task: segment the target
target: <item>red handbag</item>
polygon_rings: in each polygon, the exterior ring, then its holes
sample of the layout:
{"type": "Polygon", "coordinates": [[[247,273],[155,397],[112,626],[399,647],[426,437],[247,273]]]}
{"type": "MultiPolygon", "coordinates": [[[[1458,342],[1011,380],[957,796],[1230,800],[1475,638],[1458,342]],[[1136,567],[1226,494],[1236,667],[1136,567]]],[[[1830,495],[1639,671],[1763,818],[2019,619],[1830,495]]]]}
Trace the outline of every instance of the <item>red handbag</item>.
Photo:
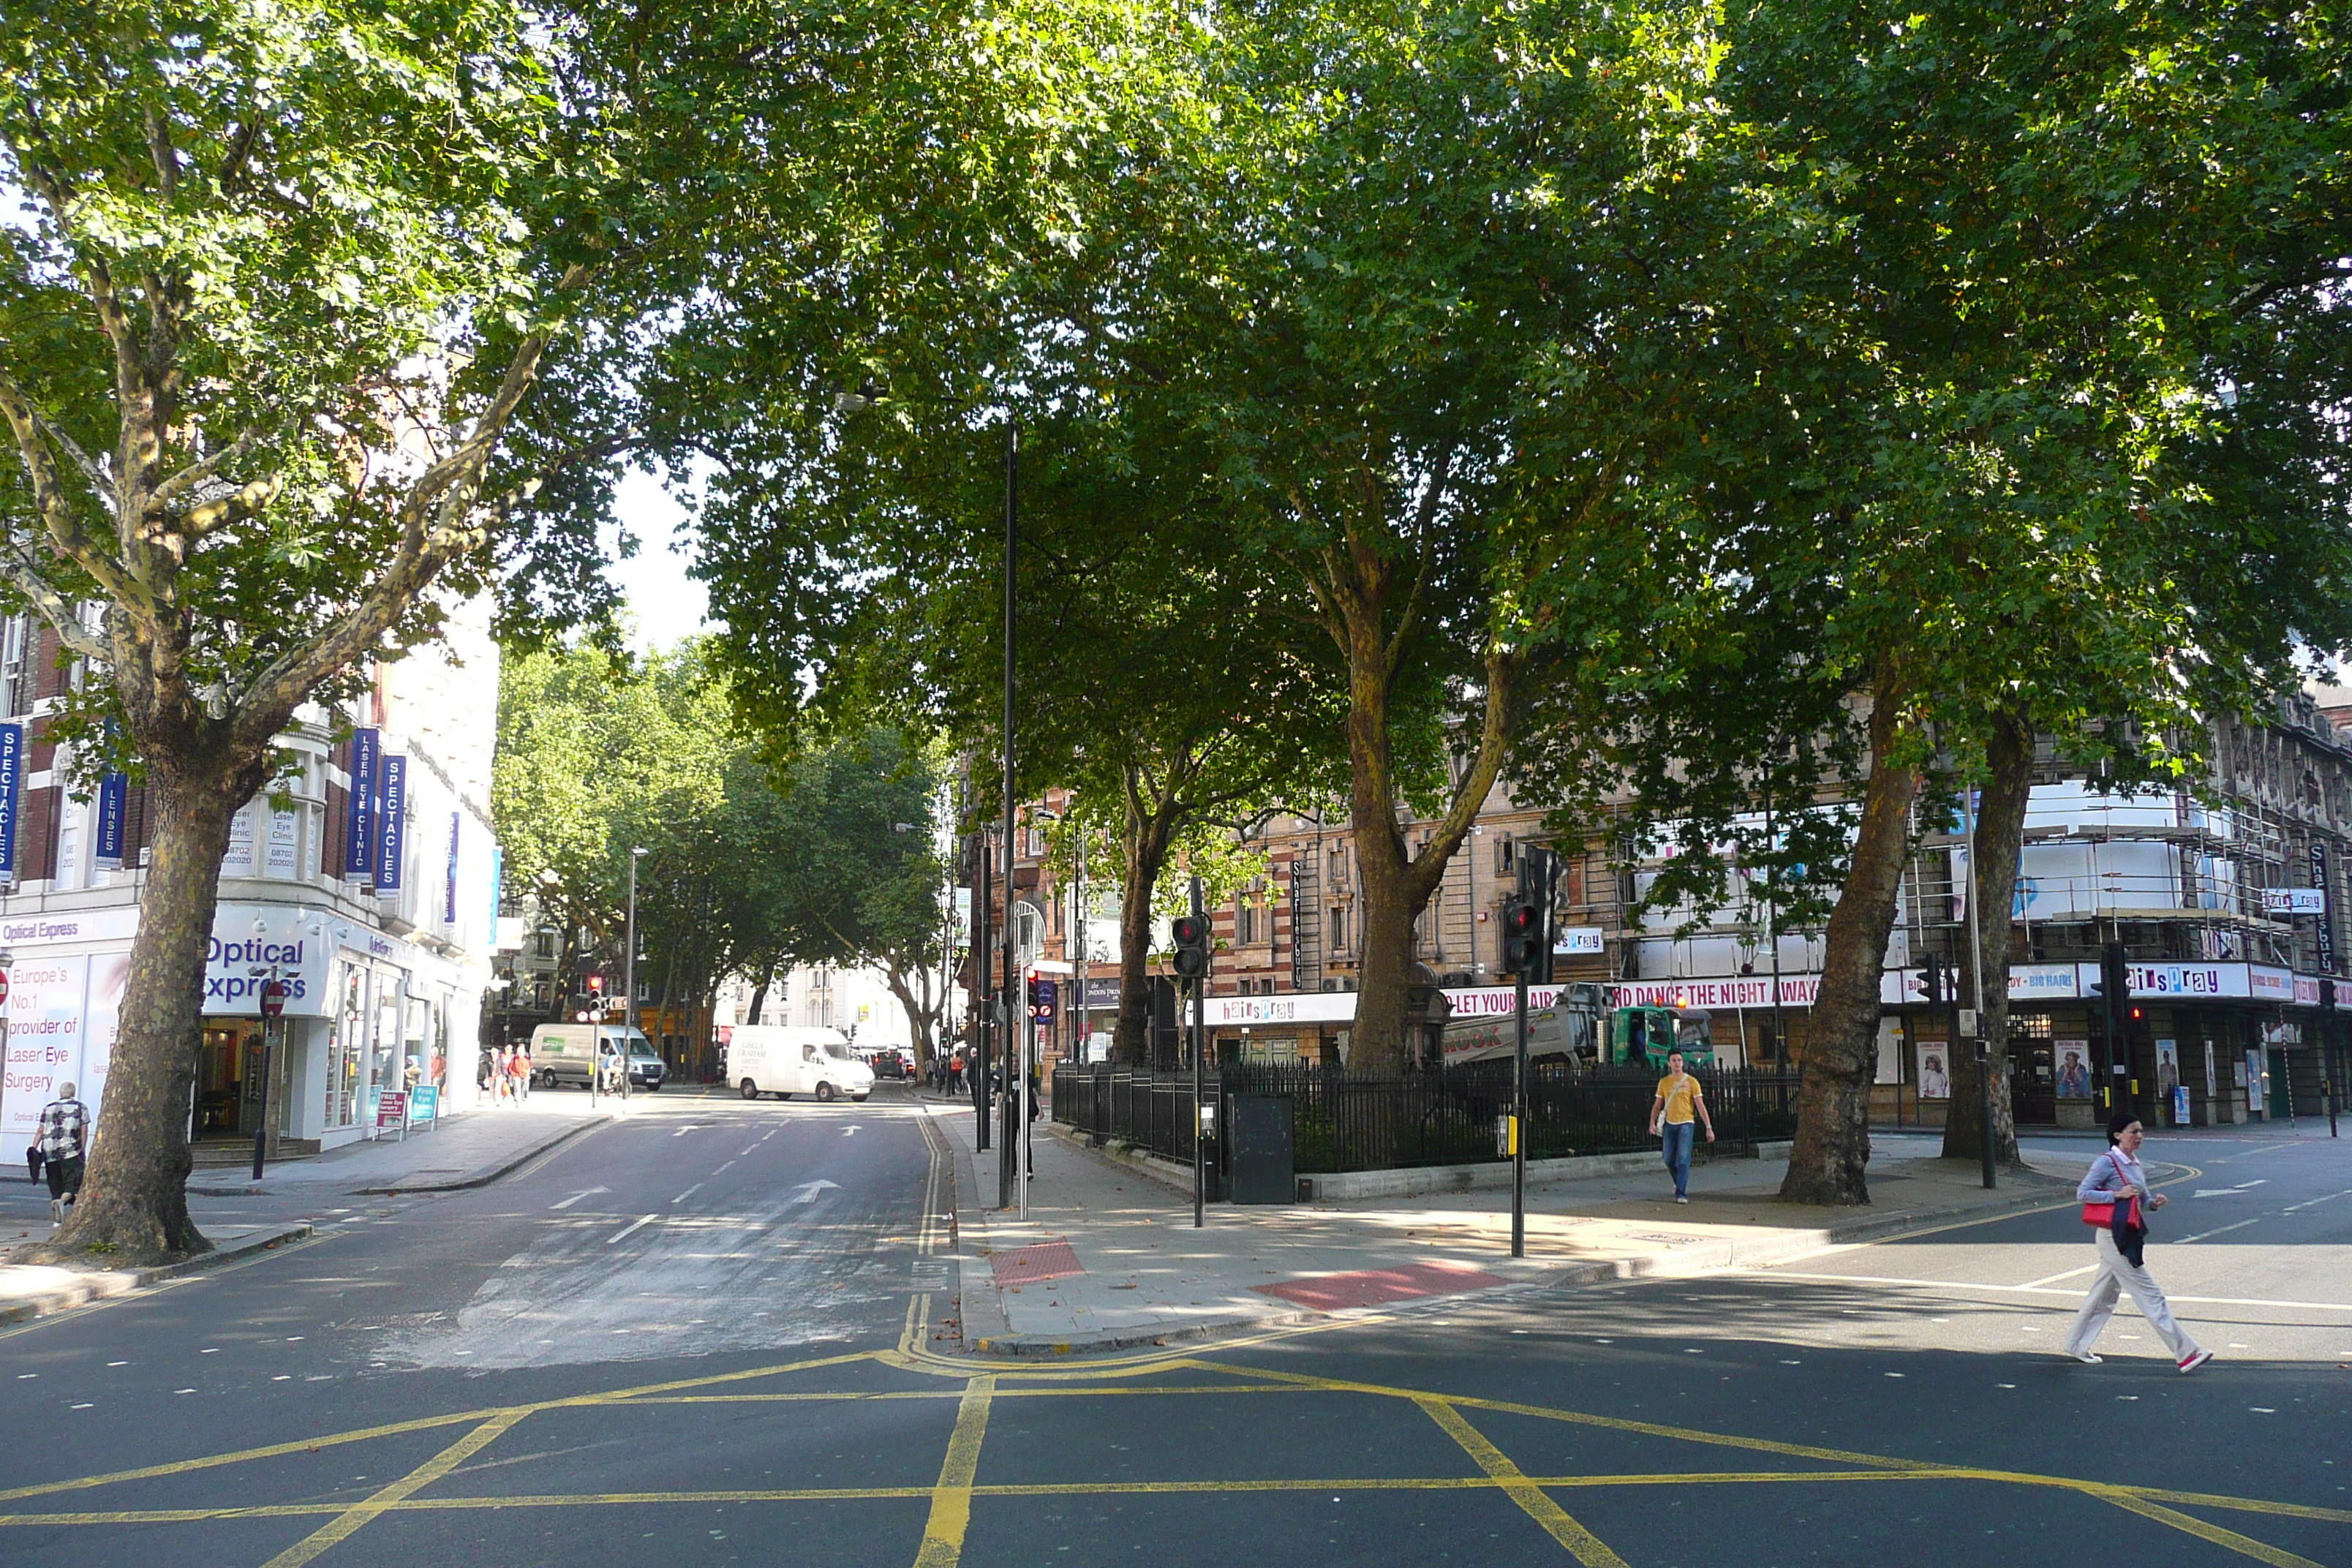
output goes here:
{"type": "Polygon", "coordinates": [[[2085,1225],[2105,1228],[2114,1228],[2116,1223],[2115,1212],[2117,1201],[2126,1205],[2125,1226],[2134,1228],[2141,1228],[2140,1202],[2137,1193],[2131,1193],[2108,1201],[2084,1203],[2082,1209],[2082,1219],[2085,1225]]]}
{"type": "MultiPolygon", "coordinates": [[[[2139,1194],[2136,1189],[2127,1188],[2102,1201],[2084,1202],[2081,1217],[2085,1225],[2112,1229],[2118,1224],[2116,1210],[2118,1202],[2126,1205],[2121,1224],[2128,1228],[2142,1228],[2139,1194]]],[[[2118,1179],[2129,1179],[2119,1154],[2113,1151],[2102,1158],[2108,1159],[2118,1179]]]]}

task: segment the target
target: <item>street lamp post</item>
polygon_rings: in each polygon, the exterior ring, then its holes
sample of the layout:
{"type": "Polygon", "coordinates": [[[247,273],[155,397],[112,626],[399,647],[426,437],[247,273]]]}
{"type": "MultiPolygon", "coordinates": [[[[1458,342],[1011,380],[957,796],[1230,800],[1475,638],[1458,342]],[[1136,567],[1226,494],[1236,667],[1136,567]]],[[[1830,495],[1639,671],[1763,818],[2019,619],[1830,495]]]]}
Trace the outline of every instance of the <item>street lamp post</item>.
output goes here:
{"type": "Polygon", "coordinates": [[[636,1025],[636,988],[635,983],[635,966],[637,947],[635,929],[638,863],[647,850],[634,847],[631,850],[629,888],[625,930],[624,1029],[619,1054],[621,1094],[625,1105],[630,1097],[630,1067],[636,1025]]]}
{"type": "MultiPolygon", "coordinates": [[[[1003,893],[1006,924],[999,1005],[1006,1009],[1006,1042],[1020,1037],[1010,1011],[1016,991],[1014,926],[1014,885],[1016,790],[1015,765],[1015,687],[1017,505],[1019,433],[1017,422],[1007,419],[1004,450],[1004,537],[1003,723],[1003,893]]],[[[1010,1206],[1012,1199],[1012,1149],[999,1150],[999,1208],[1010,1206]]],[[[1006,1127],[1007,1144],[1013,1129],[1006,1127]]],[[[982,1062],[983,1077],[989,1064],[982,1062]]]]}

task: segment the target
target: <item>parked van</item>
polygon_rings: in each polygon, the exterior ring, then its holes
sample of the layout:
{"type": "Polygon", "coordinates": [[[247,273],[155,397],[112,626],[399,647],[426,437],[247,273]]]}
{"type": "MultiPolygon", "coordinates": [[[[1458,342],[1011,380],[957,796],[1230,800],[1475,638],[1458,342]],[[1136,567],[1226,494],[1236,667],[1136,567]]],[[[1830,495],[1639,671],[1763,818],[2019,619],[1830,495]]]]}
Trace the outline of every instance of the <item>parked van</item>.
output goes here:
{"type": "Polygon", "coordinates": [[[785,1100],[801,1092],[825,1102],[844,1096],[862,1102],[871,1094],[875,1078],[872,1068],[857,1058],[845,1036],[831,1028],[745,1025],[735,1027],[729,1041],[728,1071],[746,1100],[770,1092],[785,1100]]]}
{"type": "Polygon", "coordinates": [[[590,1088],[593,1061],[601,1057],[608,1063],[621,1049],[625,1035],[628,1045],[631,1086],[658,1091],[666,1077],[666,1065],[641,1031],[611,1025],[577,1023],[541,1025],[534,1030],[530,1047],[534,1082],[541,1088],[572,1087],[590,1088]]]}

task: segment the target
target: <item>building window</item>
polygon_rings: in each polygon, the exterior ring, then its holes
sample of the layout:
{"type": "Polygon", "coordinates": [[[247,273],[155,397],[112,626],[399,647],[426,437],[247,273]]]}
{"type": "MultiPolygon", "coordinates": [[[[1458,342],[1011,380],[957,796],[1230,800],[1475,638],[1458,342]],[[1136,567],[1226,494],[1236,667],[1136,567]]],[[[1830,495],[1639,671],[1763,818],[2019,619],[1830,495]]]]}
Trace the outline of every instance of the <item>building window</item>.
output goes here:
{"type": "Polygon", "coordinates": [[[1254,944],[1258,940],[1256,918],[1257,911],[1251,902],[1247,893],[1237,896],[1236,906],[1235,938],[1237,945],[1254,944]]]}
{"type": "Polygon", "coordinates": [[[1331,947],[1334,952],[1345,952],[1348,944],[1347,931],[1348,910],[1345,906],[1336,906],[1330,911],[1331,947]]]}
{"type": "Polygon", "coordinates": [[[1498,875],[1509,875],[1514,870],[1515,842],[1510,835],[1505,834],[1498,837],[1496,847],[1496,870],[1498,875]]]}
{"type": "Polygon", "coordinates": [[[556,932],[546,929],[534,933],[534,952],[537,959],[543,961],[552,961],[556,956],[556,932]]]}
{"type": "Polygon", "coordinates": [[[26,616],[11,616],[0,624],[0,715],[14,716],[25,713],[30,707],[32,693],[27,678],[30,652],[34,642],[31,619],[26,616]]]}

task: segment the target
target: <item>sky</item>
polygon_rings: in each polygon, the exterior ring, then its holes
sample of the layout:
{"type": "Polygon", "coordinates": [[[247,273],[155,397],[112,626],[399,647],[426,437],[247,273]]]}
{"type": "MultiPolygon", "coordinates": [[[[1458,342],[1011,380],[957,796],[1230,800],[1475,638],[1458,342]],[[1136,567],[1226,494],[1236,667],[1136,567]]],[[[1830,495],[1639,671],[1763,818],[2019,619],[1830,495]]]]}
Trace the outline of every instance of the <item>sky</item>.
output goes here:
{"type": "Polygon", "coordinates": [[[627,595],[632,623],[629,643],[640,653],[668,645],[709,625],[708,597],[703,586],[687,577],[688,556],[672,546],[681,542],[685,511],[653,476],[633,470],[623,479],[615,496],[615,512],[639,542],[637,554],[625,562],[612,559],[617,548],[617,532],[608,532],[604,541],[610,579],[627,595]]]}

